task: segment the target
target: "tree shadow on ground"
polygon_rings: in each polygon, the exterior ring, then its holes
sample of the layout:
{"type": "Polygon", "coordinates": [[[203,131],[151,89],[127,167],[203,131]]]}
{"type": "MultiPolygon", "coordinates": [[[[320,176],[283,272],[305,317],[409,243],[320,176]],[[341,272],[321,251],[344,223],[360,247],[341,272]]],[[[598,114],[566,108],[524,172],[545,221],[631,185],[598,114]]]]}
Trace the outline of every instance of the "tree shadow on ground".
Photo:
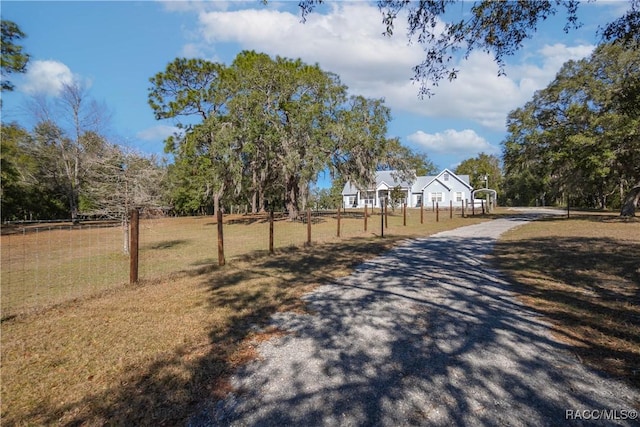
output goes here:
{"type": "Polygon", "coordinates": [[[551,237],[499,242],[496,249],[496,258],[501,269],[514,279],[514,289],[525,301],[547,317],[555,326],[555,334],[574,345],[573,351],[583,360],[591,366],[623,379],[640,389],[640,244],[606,238],[551,237]]]}
{"type": "Polygon", "coordinates": [[[640,218],[634,217],[622,217],[617,213],[598,211],[584,211],[570,211],[569,217],[566,216],[566,210],[564,215],[560,216],[553,216],[543,217],[539,219],[542,222],[553,222],[571,220],[585,221],[589,222],[598,223],[620,222],[625,223],[631,223],[640,222],[640,218]]]}
{"type": "Polygon", "coordinates": [[[189,240],[181,239],[174,239],[172,240],[166,240],[159,242],[149,244],[141,247],[142,250],[148,249],[153,250],[163,250],[172,249],[178,246],[181,246],[189,243],[189,240]]]}
{"type": "MultiPolygon", "coordinates": [[[[569,354],[570,347],[547,337],[547,326],[538,315],[511,297],[510,284],[490,270],[483,260],[492,244],[490,239],[431,239],[407,242],[394,251],[358,267],[355,274],[318,289],[305,297],[311,314],[278,313],[274,319],[274,326],[292,332],[261,348],[265,360],[239,368],[237,397],[214,404],[193,421],[193,425],[334,425],[503,425],[507,424],[554,425],[565,423],[565,409],[576,407],[611,407],[607,391],[593,390],[591,379],[569,354]]],[[[630,404],[620,399],[618,405],[630,404]]]]}
{"type": "Polygon", "coordinates": [[[277,250],[271,257],[258,252],[242,257],[225,267],[210,265],[183,271],[181,275],[194,277],[208,290],[210,307],[228,307],[233,314],[222,324],[212,325],[208,344],[195,348],[187,345],[158,354],[147,366],[127,366],[119,386],[101,390],[77,402],[71,402],[59,407],[48,407],[46,401],[32,411],[31,418],[42,420],[45,425],[60,424],[70,426],[92,424],[127,425],[183,425],[203,402],[223,398],[231,389],[227,378],[238,366],[255,356],[252,345],[246,343],[249,338],[256,339],[258,328],[266,325],[273,314],[282,310],[303,310],[305,306],[299,297],[317,284],[336,277],[336,271],[346,271],[352,266],[389,248],[394,239],[378,240],[356,238],[342,243],[321,244],[303,248],[286,248],[277,250]]]}
{"type": "Polygon", "coordinates": [[[512,424],[515,413],[525,425],[562,424],[566,408],[626,407],[621,399],[615,406],[593,390],[583,371],[574,371],[576,360],[555,355],[571,348],[548,338],[538,315],[511,298],[511,285],[488,269],[485,259],[494,242],[489,239],[431,239],[412,240],[370,262],[360,263],[387,250],[394,239],[358,239],[306,248],[278,250],[274,256],[249,255],[225,267],[205,266],[182,273],[197,279],[207,289],[209,307],[227,307],[232,314],[223,324],[211,325],[208,344],[195,348],[186,346],[159,354],[146,367],[129,366],[120,384],[59,408],[38,408],[36,412],[52,414],[44,424],[60,424],[60,414],[65,414],[64,425],[104,424],[124,425],[224,425],[240,419],[251,425],[308,425],[331,424],[380,425],[420,425],[427,424],[487,425],[512,424]],[[289,333],[276,340],[275,346],[299,345],[293,338],[303,338],[307,349],[290,348],[290,362],[271,375],[261,376],[258,364],[244,364],[256,356],[254,343],[262,327],[270,325],[289,333]],[[263,399],[261,388],[273,380],[287,384],[273,400],[263,399]],[[255,382],[235,387],[228,379],[238,369],[255,382]],[[234,404],[222,398],[234,391],[245,404],[234,404]],[[356,265],[356,275],[337,279],[356,265]],[[299,298],[322,283],[331,283],[306,296],[299,298]],[[318,369],[310,369],[309,363],[318,363],[318,369]]]}

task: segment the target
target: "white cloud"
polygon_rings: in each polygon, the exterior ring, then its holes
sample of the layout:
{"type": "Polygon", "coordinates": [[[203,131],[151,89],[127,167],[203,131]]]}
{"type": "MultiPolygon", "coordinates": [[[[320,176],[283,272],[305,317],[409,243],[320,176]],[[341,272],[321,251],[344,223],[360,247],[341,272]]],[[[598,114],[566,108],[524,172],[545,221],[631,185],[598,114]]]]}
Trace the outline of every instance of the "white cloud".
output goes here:
{"type": "Polygon", "coordinates": [[[557,43],[553,45],[545,45],[537,51],[538,57],[542,65],[536,65],[529,63],[525,63],[511,67],[511,71],[512,78],[520,81],[523,90],[530,98],[534,91],[546,87],[554,78],[564,63],[570,60],[579,60],[588,56],[593,52],[596,46],[588,44],[583,44],[575,46],[567,46],[561,43],[557,43]]]}
{"type": "Polygon", "coordinates": [[[436,95],[430,99],[421,101],[414,95],[418,87],[405,83],[403,90],[395,91],[388,100],[405,110],[431,117],[441,117],[471,120],[492,131],[504,131],[506,117],[510,111],[523,105],[532,98],[535,91],[542,89],[549,84],[566,61],[580,59],[590,54],[595,49],[593,45],[568,46],[560,44],[542,46],[535,57],[541,65],[530,63],[506,67],[507,76],[498,76],[498,66],[489,54],[473,52],[466,61],[461,61],[456,66],[460,71],[457,79],[452,82],[444,82],[435,88],[436,95]]]}
{"type": "Polygon", "coordinates": [[[422,100],[418,98],[416,94],[418,87],[410,83],[404,83],[402,90],[393,93],[389,101],[404,110],[430,117],[449,118],[471,120],[489,129],[496,130],[504,130],[506,114],[521,101],[518,85],[512,80],[503,76],[498,76],[498,67],[488,54],[474,53],[465,61],[455,67],[461,70],[457,79],[451,82],[445,81],[433,90],[437,93],[432,98],[422,100]]]}
{"type": "MultiPolygon", "coordinates": [[[[272,55],[300,58],[309,63],[319,63],[323,69],[337,73],[352,92],[369,97],[384,98],[393,111],[405,111],[428,117],[471,120],[492,131],[504,131],[506,115],[530,99],[535,91],[544,88],[567,60],[581,58],[593,51],[594,45],[567,46],[563,44],[546,45],[516,65],[511,61],[506,68],[507,76],[498,76],[498,67],[490,55],[480,52],[473,52],[468,59],[457,63],[454,67],[460,70],[458,79],[452,82],[444,81],[434,89],[436,95],[429,99],[418,98],[419,87],[409,80],[413,75],[412,67],[424,60],[424,53],[419,43],[408,44],[406,34],[399,29],[393,37],[383,37],[380,11],[375,5],[362,2],[327,3],[329,11],[325,14],[313,13],[301,24],[299,14],[272,8],[253,8],[238,10],[198,10],[199,27],[196,31],[200,39],[185,46],[184,52],[194,55],[208,51],[222,43],[237,43],[243,49],[252,49],[272,55]]],[[[398,17],[396,22],[405,22],[406,18],[398,17]]]]}
{"type": "Polygon", "coordinates": [[[202,53],[203,53],[199,45],[197,44],[192,43],[188,43],[183,46],[181,55],[189,58],[203,56],[202,53]]]}
{"type": "Polygon", "coordinates": [[[136,136],[138,138],[145,141],[153,141],[164,140],[168,137],[174,135],[175,133],[180,131],[180,129],[174,126],[162,125],[157,125],[152,127],[145,129],[137,133],[136,136]]]}
{"type": "Polygon", "coordinates": [[[489,154],[496,154],[498,149],[490,144],[482,137],[478,135],[475,131],[468,129],[457,131],[453,129],[449,129],[439,133],[429,134],[420,130],[408,136],[407,139],[414,144],[429,153],[456,155],[474,155],[481,152],[489,154]]]}
{"type": "Polygon", "coordinates": [[[31,95],[43,95],[58,96],[64,84],[69,84],[78,79],[64,63],[52,60],[35,60],[30,63],[22,83],[18,86],[19,90],[31,95]]]}
{"type": "Polygon", "coordinates": [[[411,75],[411,68],[421,57],[421,49],[417,46],[408,46],[405,38],[401,36],[388,38],[382,35],[381,17],[377,7],[366,3],[331,3],[331,13],[324,15],[313,13],[308,16],[306,23],[301,23],[299,15],[283,11],[263,9],[250,9],[227,12],[209,12],[199,14],[202,38],[208,43],[236,42],[246,49],[255,49],[269,54],[298,58],[313,63],[318,62],[325,70],[335,72],[351,87],[374,80],[384,82],[401,81],[406,82],[411,75]],[[349,19],[355,16],[359,19],[349,19]]]}

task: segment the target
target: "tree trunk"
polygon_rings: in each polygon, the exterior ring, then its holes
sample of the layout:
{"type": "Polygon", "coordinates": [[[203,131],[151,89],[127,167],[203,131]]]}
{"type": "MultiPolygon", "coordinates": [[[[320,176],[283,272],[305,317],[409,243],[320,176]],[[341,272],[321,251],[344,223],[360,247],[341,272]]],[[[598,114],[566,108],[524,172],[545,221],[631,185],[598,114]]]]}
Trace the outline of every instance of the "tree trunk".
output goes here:
{"type": "Polygon", "coordinates": [[[129,245],[129,222],[128,218],[127,213],[125,213],[122,220],[123,236],[123,250],[124,254],[129,255],[130,250],[129,245]]]}
{"type": "Polygon", "coordinates": [[[257,174],[255,170],[254,169],[252,176],[252,187],[251,208],[251,212],[252,214],[256,214],[258,209],[257,203],[258,195],[258,189],[257,191],[258,185],[257,174]]]}
{"type": "Polygon", "coordinates": [[[299,191],[299,179],[291,174],[287,179],[286,183],[286,187],[285,202],[289,217],[290,220],[294,220],[297,219],[299,211],[298,201],[299,191]]]}
{"type": "Polygon", "coordinates": [[[251,204],[251,212],[252,214],[256,214],[258,210],[257,209],[257,192],[255,189],[252,193],[251,204]]]}
{"type": "Polygon", "coordinates": [[[640,200],[640,183],[639,183],[629,191],[626,196],[621,210],[620,217],[635,217],[635,210],[637,205],[640,200]]]}
{"type": "Polygon", "coordinates": [[[220,197],[218,193],[214,193],[213,198],[214,215],[217,215],[217,213],[220,207],[220,197]]]}
{"type": "Polygon", "coordinates": [[[79,211],[78,204],[78,193],[76,189],[72,187],[71,186],[69,193],[69,199],[70,211],[71,219],[73,224],[77,224],[78,222],[78,215],[79,211]]]}
{"type": "Polygon", "coordinates": [[[258,195],[258,210],[260,213],[264,213],[265,211],[265,202],[264,191],[261,189],[260,188],[258,195]]]}

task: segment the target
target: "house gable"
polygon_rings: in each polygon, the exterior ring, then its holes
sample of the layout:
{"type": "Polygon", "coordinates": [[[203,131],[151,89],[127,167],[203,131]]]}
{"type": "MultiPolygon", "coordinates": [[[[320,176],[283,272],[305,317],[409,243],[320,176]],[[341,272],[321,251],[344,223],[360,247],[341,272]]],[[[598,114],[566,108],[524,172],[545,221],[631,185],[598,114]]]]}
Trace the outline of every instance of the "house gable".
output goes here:
{"type": "Polygon", "coordinates": [[[425,191],[429,188],[439,184],[441,186],[448,191],[451,191],[451,187],[441,180],[436,177],[435,178],[428,182],[425,186],[419,190],[421,191],[425,191]]]}
{"type": "Polygon", "coordinates": [[[376,185],[376,191],[385,190],[389,190],[394,187],[389,185],[384,181],[382,181],[376,185]]]}
{"type": "Polygon", "coordinates": [[[462,184],[470,191],[472,188],[468,181],[469,177],[465,175],[466,176],[461,176],[457,175],[446,168],[438,174],[437,178],[448,183],[450,187],[452,186],[451,182],[454,180],[462,184]],[[464,180],[463,177],[467,177],[467,181],[464,180]],[[448,177],[447,181],[444,179],[448,177]]]}

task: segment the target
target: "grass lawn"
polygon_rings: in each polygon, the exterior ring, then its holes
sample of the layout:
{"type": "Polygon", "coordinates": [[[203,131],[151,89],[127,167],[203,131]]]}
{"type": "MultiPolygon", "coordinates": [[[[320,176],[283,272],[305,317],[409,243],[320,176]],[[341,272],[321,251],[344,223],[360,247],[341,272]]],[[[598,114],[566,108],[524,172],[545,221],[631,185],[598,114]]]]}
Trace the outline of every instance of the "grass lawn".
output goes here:
{"type": "MultiPolygon", "coordinates": [[[[423,225],[419,224],[419,211],[412,211],[405,228],[400,214],[390,218],[390,227],[384,240],[375,236],[379,229],[374,216],[368,233],[363,233],[361,219],[345,219],[342,231],[351,238],[336,239],[333,219],[318,220],[311,247],[291,246],[306,241],[306,225],[289,223],[290,233],[281,233],[275,256],[266,254],[268,238],[261,231],[267,224],[260,220],[247,224],[236,221],[226,227],[228,265],[219,269],[216,264],[213,220],[209,217],[195,220],[159,220],[141,231],[143,265],[157,265],[159,269],[136,286],[120,285],[93,295],[61,303],[47,309],[19,313],[2,322],[1,351],[2,377],[1,392],[3,425],[174,425],[182,423],[204,399],[221,396],[230,390],[226,380],[233,368],[255,356],[254,344],[280,331],[258,331],[254,325],[265,325],[271,314],[280,310],[305,310],[299,296],[326,280],[348,274],[358,263],[383,251],[405,237],[425,235],[486,220],[482,218],[449,218],[445,213],[438,222],[429,216],[423,225]]],[[[81,287],[88,280],[76,278],[81,287]]]]}
{"type": "Polygon", "coordinates": [[[572,345],[575,353],[585,364],[627,381],[640,389],[640,220],[624,222],[614,214],[605,214],[572,212],[571,219],[559,218],[538,221],[507,232],[498,243],[495,254],[496,265],[518,283],[515,290],[522,301],[541,312],[550,321],[554,335],[562,341],[572,345]]]}
{"type": "MultiPolygon", "coordinates": [[[[129,258],[123,251],[123,230],[121,226],[99,227],[88,225],[77,226],[59,224],[36,226],[23,230],[2,228],[1,245],[2,274],[0,278],[2,318],[40,309],[74,299],[96,294],[126,284],[129,278],[129,258]]],[[[142,220],[140,226],[140,255],[139,274],[141,280],[157,280],[173,272],[191,270],[217,263],[217,234],[216,219],[211,216],[166,218],[142,220]]],[[[224,237],[225,256],[228,261],[248,254],[267,253],[269,246],[269,223],[266,215],[230,215],[225,217],[224,237]]],[[[367,232],[364,231],[363,210],[354,210],[341,214],[341,237],[337,238],[337,221],[335,213],[314,213],[312,219],[312,243],[338,242],[345,238],[358,237],[373,237],[380,234],[379,208],[375,214],[369,218],[367,232]]],[[[452,227],[461,220],[459,210],[451,220],[448,212],[441,212],[438,224],[434,214],[429,210],[424,211],[424,224],[420,224],[420,209],[409,209],[405,227],[400,209],[390,213],[386,234],[409,235],[428,233],[441,227],[452,227]]],[[[274,226],[274,248],[304,245],[307,239],[307,224],[301,221],[291,221],[277,215],[274,226]]]]}

